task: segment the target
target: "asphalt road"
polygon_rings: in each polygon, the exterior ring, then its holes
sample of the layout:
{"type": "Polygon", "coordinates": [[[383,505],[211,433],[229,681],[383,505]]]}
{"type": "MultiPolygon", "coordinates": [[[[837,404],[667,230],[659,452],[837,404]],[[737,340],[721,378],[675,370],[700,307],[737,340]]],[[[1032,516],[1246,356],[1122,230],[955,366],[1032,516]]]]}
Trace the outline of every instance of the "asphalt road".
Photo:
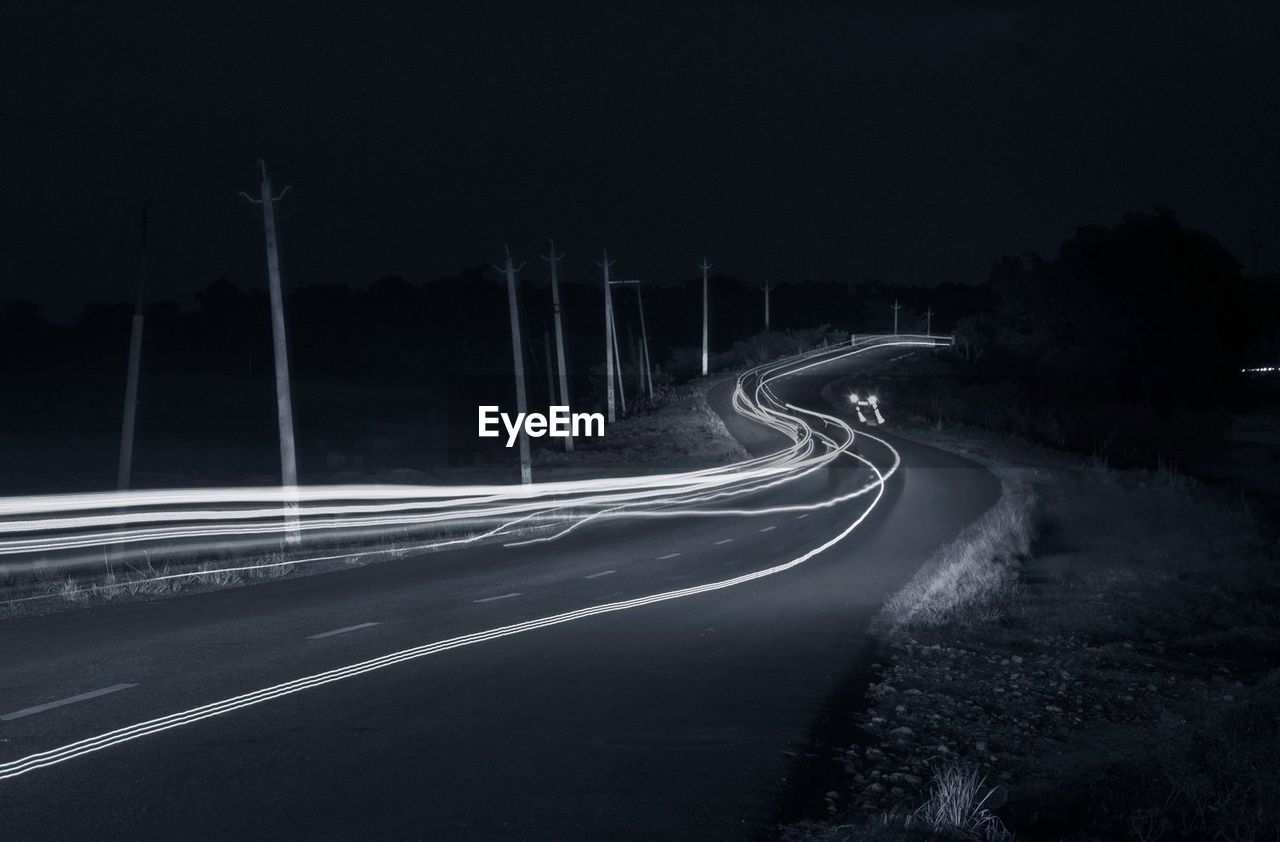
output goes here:
{"type": "MultiPolygon", "coordinates": [[[[904,460],[878,505],[847,539],[789,571],[719,590],[530,630],[394,663],[96,751],[0,782],[0,837],[7,839],[150,839],[205,838],[407,839],[750,838],[768,830],[806,765],[806,752],[841,690],[858,682],[873,650],[866,626],[880,605],[935,550],[996,501],[996,478],[967,460],[894,438],[876,429],[904,460]]],[[[481,546],[238,589],[0,622],[0,763],[148,720],[416,646],[581,608],[725,579],[795,558],[849,527],[875,495],[865,495],[838,506],[801,513],[611,521],[581,529],[556,542],[519,547],[481,546]]],[[[868,470],[844,459],[800,480],[755,495],[749,505],[763,507],[825,499],[866,483],[868,470]]],[[[793,404],[832,413],[819,388],[892,348],[777,382],[774,392],[793,404]]],[[[783,439],[731,414],[726,387],[712,396],[732,432],[756,455],[777,449],[783,439]]],[[[887,447],[860,436],[859,451],[879,467],[892,460],[887,447]]]]}

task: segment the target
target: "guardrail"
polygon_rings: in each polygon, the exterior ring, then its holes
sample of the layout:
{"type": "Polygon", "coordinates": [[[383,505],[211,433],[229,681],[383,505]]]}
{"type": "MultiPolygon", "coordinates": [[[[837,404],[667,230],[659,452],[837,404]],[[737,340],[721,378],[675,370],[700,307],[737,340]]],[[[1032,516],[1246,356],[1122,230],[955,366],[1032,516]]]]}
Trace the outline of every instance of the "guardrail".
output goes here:
{"type": "Polygon", "coordinates": [[[954,336],[950,335],[922,334],[855,334],[850,334],[850,346],[855,347],[861,347],[878,344],[900,344],[904,342],[917,342],[921,344],[931,344],[937,347],[948,347],[954,344],[954,336]]]}

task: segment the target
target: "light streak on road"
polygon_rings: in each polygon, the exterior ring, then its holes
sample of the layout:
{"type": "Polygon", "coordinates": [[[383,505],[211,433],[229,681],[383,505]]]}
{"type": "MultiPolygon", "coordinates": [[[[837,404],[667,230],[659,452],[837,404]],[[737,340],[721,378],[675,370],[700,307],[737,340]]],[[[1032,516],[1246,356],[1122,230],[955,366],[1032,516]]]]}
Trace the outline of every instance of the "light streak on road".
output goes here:
{"type": "MultiPolygon", "coordinates": [[[[462,509],[497,510],[502,518],[524,511],[517,521],[551,513],[554,520],[580,522],[596,514],[590,507],[603,507],[612,516],[752,515],[806,509],[798,517],[873,493],[860,513],[829,538],[787,561],[730,578],[624,600],[609,602],[432,642],[130,725],[0,764],[0,779],[12,778],[148,736],[419,658],[527,632],[731,588],[791,570],[840,542],[862,524],[884,495],[886,481],[902,465],[897,451],[883,439],[861,432],[891,454],[891,465],[884,470],[852,449],[855,431],[840,418],[780,402],[768,387],[770,381],[880,346],[860,344],[851,350],[825,351],[753,369],[739,378],[733,399],[736,411],[787,434],[794,444],[774,454],[728,467],[654,477],[524,486],[496,486],[421,490],[425,506],[452,499],[462,509]],[[752,493],[783,478],[803,476],[843,455],[866,467],[871,481],[852,492],[808,505],[733,509],[697,509],[696,502],[739,493],[752,493]]],[[[251,489],[220,497],[218,492],[176,492],[177,498],[225,503],[270,500],[269,490],[251,489]]],[[[46,498],[21,498],[4,501],[0,508],[8,514],[56,513],[63,510],[46,498]]],[[[403,499],[405,488],[341,488],[341,499],[403,499]]],[[[299,518],[306,518],[307,502],[321,501],[327,510],[335,505],[323,490],[299,489],[299,518]]],[[[127,505],[173,505],[176,497],[146,492],[139,497],[127,496],[127,505]]],[[[107,509],[98,495],[81,496],[72,505],[85,503],[80,509],[107,509]]],[[[245,524],[233,520],[220,526],[232,535],[245,524]]],[[[489,533],[499,534],[516,522],[508,519],[489,533]]],[[[925,344],[907,336],[891,344],[925,344]]],[[[101,495],[119,505],[126,502],[116,495],[101,495]]],[[[512,593],[476,601],[489,601],[519,596],[512,593]]],[[[55,523],[76,518],[45,518],[55,523]]]]}
{"type": "Polygon", "coordinates": [[[0,780],[9,779],[142,738],[293,694],[446,651],[599,616],[726,589],[784,572],[800,565],[844,539],[863,522],[883,496],[885,481],[889,475],[861,456],[852,454],[876,474],[878,493],[857,517],[832,537],[802,554],[783,563],[727,579],[620,601],[601,604],[442,640],[341,667],[142,722],[0,764],[0,780]]]}
{"type": "MultiPolygon", "coordinates": [[[[769,386],[772,381],[884,346],[933,346],[944,342],[939,337],[902,336],[895,338],[862,338],[857,345],[807,353],[754,368],[739,377],[732,399],[735,411],[791,438],[792,445],[771,454],[730,465],[687,472],[524,485],[426,486],[316,486],[289,490],[298,532],[333,541],[385,536],[388,529],[446,531],[447,537],[398,548],[407,551],[448,548],[515,533],[545,531],[549,534],[516,542],[553,540],[592,522],[621,517],[740,516],[828,507],[850,499],[849,495],[809,506],[706,508],[713,501],[746,497],[798,479],[825,467],[845,451],[854,434],[824,417],[816,429],[779,401],[769,386]]],[[[140,557],[231,550],[241,553],[276,549],[287,528],[280,515],[283,491],[277,487],[124,492],[3,498],[0,507],[0,556],[10,556],[0,572],[23,573],[100,563],[101,548],[111,545],[127,562],[140,557]]],[[[330,553],[276,562],[218,569],[230,572],[346,558],[359,553],[330,553]]],[[[190,577],[192,571],[149,577],[156,580],[190,577]]],[[[869,493],[870,482],[859,493],[869,493]]]]}

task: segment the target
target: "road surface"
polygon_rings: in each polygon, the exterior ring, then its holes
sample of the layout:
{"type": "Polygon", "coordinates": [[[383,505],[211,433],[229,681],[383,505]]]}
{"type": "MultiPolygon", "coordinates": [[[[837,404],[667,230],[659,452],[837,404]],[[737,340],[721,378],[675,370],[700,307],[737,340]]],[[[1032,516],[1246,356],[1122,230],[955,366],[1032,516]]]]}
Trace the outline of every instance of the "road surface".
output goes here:
{"type": "MultiPolygon", "coordinates": [[[[767,833],[809,762],[806,754],[834,699],[863,675],[874,647],[866,625],[881,604],[935,550],[996,501],[999,482],[966,460],[877,431],[884,444],[859,436],[858,451],[883,471],[898,452],[903,464],[878,491],[824,509],[788,509],[848,493],[867,483],[869,470],[848,458],[751,496],[752,516],[604,520],[550,542],[508,547],[490,544],[250,587],[0,622],[0,765],[1,837],[7,839],[305,838],[310,839],[741,839],[767,833]],[[867,513],[845,539],[788,570],[728,587],[422,652],[414,648],[572,611],[717,582],[797,559],[845,530],[867,513]],[[196,708],[195,721],[165,720],[134,740],[112,736],[76,749],[81,741],[196,708]],[[52,765],[15,771],[15,762],[61,748],[52,765]],[[328,678],[281,689],[283,682],[322,674],[328,678]],[[367,667],[374,658],[407,651],[411,654],[367,667]],[[265,702],[243,697],[276,687],[265,702]],[[201,707],[239,697],[224,710],[201,707]],[[358,664],[359,675],[330,672],[358,664]]],[[[798,407],[834,414],[819,393],[823,384],[900,349],[883,349],[773,383],[778,399],[798,407]]],[[[757,456],[788,442],[732,412],[728,386],[711,396],[731,431],[757,456]]]]}

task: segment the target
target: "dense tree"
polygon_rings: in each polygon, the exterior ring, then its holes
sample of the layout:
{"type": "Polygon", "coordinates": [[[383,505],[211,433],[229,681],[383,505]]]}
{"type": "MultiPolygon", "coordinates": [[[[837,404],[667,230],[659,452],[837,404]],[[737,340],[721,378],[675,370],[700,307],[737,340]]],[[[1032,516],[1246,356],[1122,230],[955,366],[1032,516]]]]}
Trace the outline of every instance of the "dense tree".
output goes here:
{"type": "Polygon", "coordinates": [[[963,324],[960,330],[972,348],[982,344],[998,350],[1001,362],[1054,381],[1069,394],[1111,398],[1128,397],[1161,403],[1186,398],[1198,401],[1223,397],[1251,341],[1246,314],[1246,289],[1237,260],[1211,236],[1182,226],[1170,211],[1130,214],[1114,227],[1086,226],[1063,244],[1054,260],[1005,258],[994,265],[989,284],[997,302],[995,318],[963,324]]]}

